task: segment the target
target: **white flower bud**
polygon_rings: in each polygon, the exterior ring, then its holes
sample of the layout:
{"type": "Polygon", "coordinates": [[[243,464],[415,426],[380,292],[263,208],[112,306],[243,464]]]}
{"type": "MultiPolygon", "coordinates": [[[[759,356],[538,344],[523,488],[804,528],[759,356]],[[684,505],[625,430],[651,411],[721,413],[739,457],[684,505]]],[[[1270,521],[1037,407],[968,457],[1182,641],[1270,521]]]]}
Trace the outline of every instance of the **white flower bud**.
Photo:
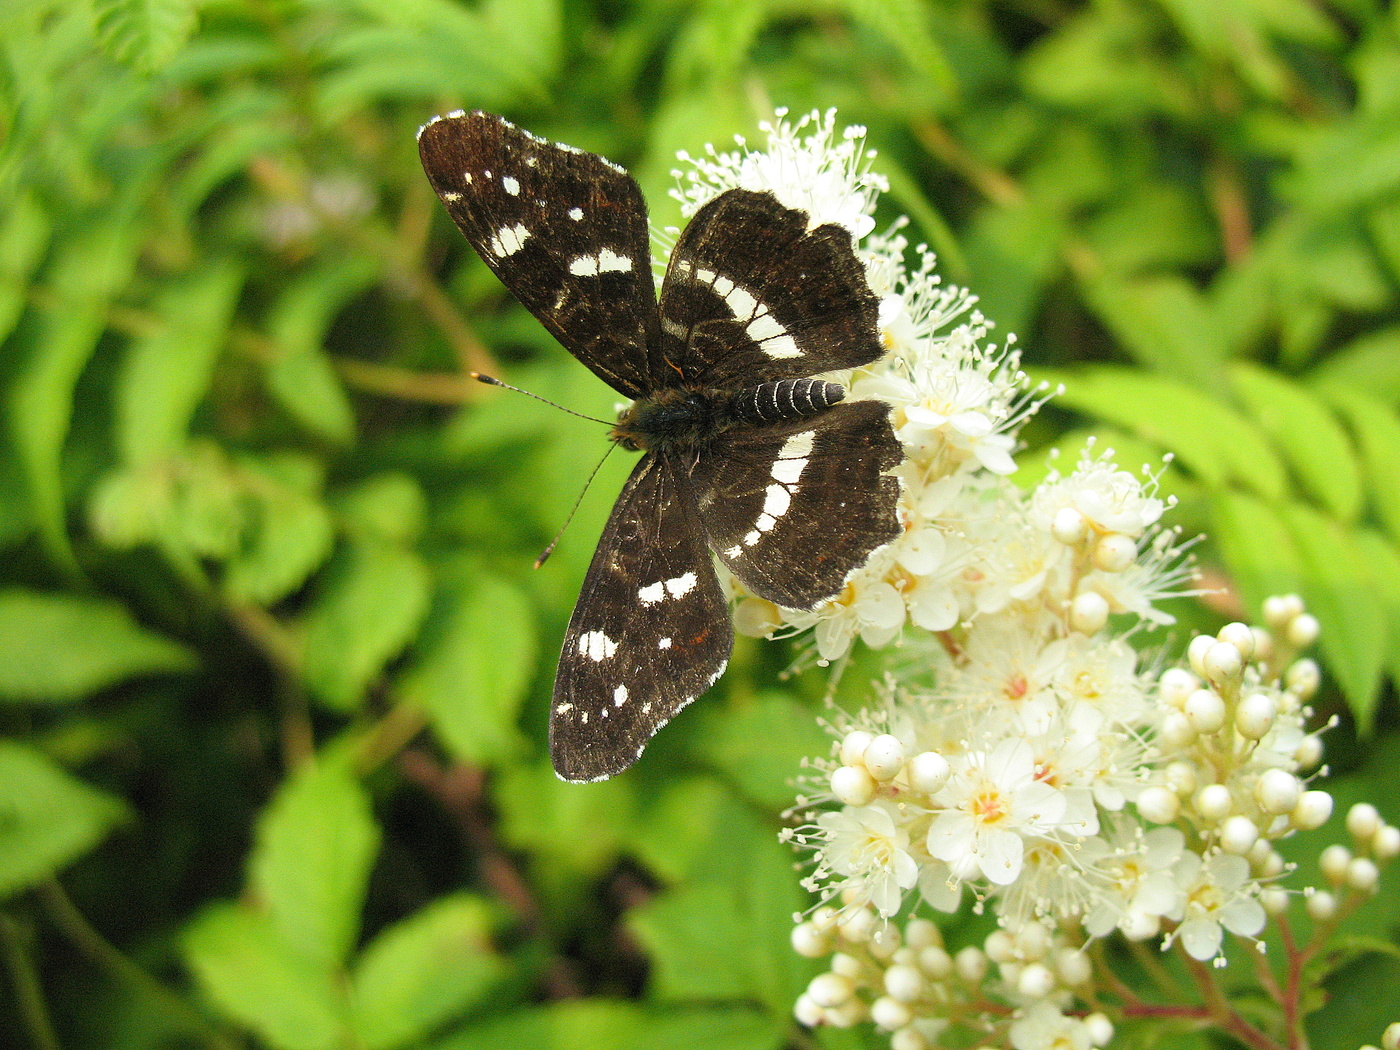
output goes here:
{"type": "Polygon", "coordinates": [[[1372,838],[1381,825],[1381,818],[1375,806],[1369,803],[1356,803],[1349,809],[1346,818],[1346,828],[1356,841],[1360,844],[1372,838]]]}
{"type": "Polygon", "coordinates": [[[1235,711],[1235,727],[1241,736],[1250,740],[1259,740],[1273,727],[1277,714],[1277,703],[1271,695],[1264,693],[1253,693],[1243,697],[1235,711]]]}
{"type": "Polygon", "coordinates": [[[871,1019],[876,1026],[888,1032],[903,1028],[913,1020],[913,1016],[908,1007],[891,997],[883,995],[872,1003],[870,1011],[871,1019]]]}
{"type": "Polygon", "coordinates": [[[994,962],[1003,964],[1015,961],[1018,955],[1014,938],[1007,930],[998,928],[990,933],[984,940],[984,950],[989,958],[994,962]]]}
{"type": "Polygon", "coordinates": [[[1178,760],[1168,764],[1164,772],[1166,783],[1172,790],[1183,796],[1194,792],[1198,785],[1198,778],[1196,769],[1191,763],[1178,760]]]}
{"type": "Polygon", "coordinates": [[[863,730],[854,730],[846,734],[841,741],[840,750],[840,758],[843,764],[850,766],[856,766],[862,763],[865,750],[873,738],[872,734],[863,730]]]}
{"type": "Polygon", "coordinates": [[[845,915],[840,922],[838,927],[842,936],[853,943],[862,943],[868,940],[877,925],[878,920],[873,910],[868,907],[861,907],[845,915]]]}
{"type": "Polygon", "coordinates": [[[1268,839],[1259,838],[1246,854],[1246,858],[1256,871],[1267,862],[1272,851],[1272,844],[1268,839]]]}
{"type": "Polygon", "coordinates": [[[1222,849],[1227,853],[1242,856],[1250,850],[1258,839],[1258,829],[1252,820],[1242,815],[1237,814],[1226,819],[1221,826],[1219,842],[1222,849]]]}
{"type": "Polygon", "coordinates": [[[1259,900],[1266,913],[1271,916],[1276,917],[1283,915],[1287,910],[1290,898],[1288,892],[1277,886],[1266,886],[1260,891],[1259,900]]]}
{"type": "Polygon", "coordinates": [[[1331,919],[1336,915],[1337,909],[1336,899],[1332,893],[1324,890],[1317,890],[1306,897],[1306,910],[1308,914],[1314,921],[1323,922],[1331,919]]]}
{"type": "Polygon", "coordinates": [[[1292,619],[1303,613],[1305,607],[1301,597],[1295,594],[1279,596],[1272,596],[1265,599],[1263,606],[1263,613],[1265,621],[1270,627],[1279,628],[1286,626],[1292,619]]]}
{"type": "Polygon", "coordinates": [[[1281,875],[1286,870],[1286,865],[1282,857],[1276,850],[1270,849],[1252,868],[1259,879],[1273,879],[1281,875]]]}
{"type": "Polygon", "coordinates": [[[1083,1021],[1091,1043],[1094,1047],[1103,1048],[1109,1046],[1113,1039],[1115,1030],[1111,1021],[1104,1013],[1096,1012],[1085,1017],[1083,1021]]]}
{"type": "MultiPolygon", "coordinates": [[[[1223,727],[1227,711],[1224,700],[1211,689],[1198,689],[1189,696],[1184,707],[1184,715],[1197,734],[1206,735],[1214,732],[1223,727]]],[[[1217,643],[1216,648],[1223,646],[1234,654],[1234,649],[1225,643],[1217,643]]]]}
{"type": "Polygon", "coordinates": [[[1275,646],[1273,637],[1268,631],[1255,626],[1252,630],[1253,638],[1253,659],[1262,663],[1267,663],[1273,658],[1275,646]]]}
{"type": "Polygon", "coordinates": [[[833,930],[836,926],[840,918],[839,910],[829,905],[824,905],[816,908],[808,921],[819,931],[826,932],[833,930]]]}
{"type": "Polygon", "coordinates": [[[818,1026],[824,1020],[824,1009],[808,995],[804,993],[799,995],[794,1005],[794,1016],[799,1023],[809,1028],[818,1026]]]}
{"type": "Polygon", "coordinates": [[[1285,635],[1290,645],[1299,649],[1308,647],[1315,642],[1320,632],[1320,623],[1312,614],[1303,613],[1292,620],[1287,627],[1285,635]]]}
{"type": "Polygon", "coordinates": [[[894,965],[885,971],[884,982],[885,991],[896,1000],[907,1003],[916,1001],[926,992],[927,984],[924,976],[916,967],[909,965],[894,965]]]}
{"type": "Polygon", "coordinates": [[[1293,693],[1304,700],[1310,699],[1316,692],[1320,684],[1321,678],[1320,668],[1314,660],[1305,658],[1295,661],[1286,671],[1284,677],[1285,686],[1293,693]]]}
{"type": "Polygon", "coordinates": [[[953,972],[954,964],[953,959],[942,946],[930,946],[920,950],[919,955],[919,966],[922,972],[934,980],[943,980],[953,972]]]}
{"type": "Polygon", "coordinates": [[[946,759],[937,752],[928,751],[915,755],[907,764],[907,774],[910,785],[914,790],[928,794],[932,794],[942,789],[946,784],[950,775],[950,766],[946,759]]]}
{"type": "Polygon", "coordinates": [[[1196,731],[1190,722],[1182,712],[1170,711],[1159,722],[1158,737],[1161,744],[1170,751],[1188,747],[1197,737],[1196,731]]]}
{"type": "Polygon", "coordinates": [[[1200,686],[1200,679],[1185,668],[1173,667],[1163,672],[1158,681],[1159,694],[1165,704],[1178,709],[1183,708],[1187,697],[1200,686]]]}
{"type": "Polygon", "coordinates": [[[1094,546],[1092,557],[1095,567],[1107,573],[1121,573],[1135,562],[1137,551],[1136,543],[1129,537],[1115,532],[1101,537],[1094,546]]]}
{"type": "Polygon", "coordinates": [[[831,790],[836,799],[846,805],[856,807],[868,805],[875,797],[878,786],[871,774],[862,766],[841,765],[837,767],[831,774],[831,790]]]}
{"type": "Polygon", "coordinates": [[[1400,1050],[1400,1021],[1390,1023],[1383,1032],[1382,1041],[1382,1050],[1400,1050]]]}
{"type": "Polygon", "coordinates": [[[1016,986],[1019,993],[1029,998],[1043,998],[1056,988],[1056,978],[1050,968],[1041,963],[1037,962],[1026,965],[1019,976],[1016,986]]]}
{"type": "Polygon", "coordinates": [[[794,950],[799,955],[810,958],[818,958],[827,954],[831,948],[831,940],[825,932],[818,929],[811,921],[796,924],[791,934],[791,943],[794,950]]]}
{"type": "Polygon", "coordinates": [[[929,1050],[930,1043],[917,1028],[911,1026],[902,1028],[892,1033],[890,1041],[891,1050],[929,1050]]]}
{"type": "Polygon", "coordinates": [[[866,970],[866,965],[862,960],[851,954],[844,952],[837,952],[832,955],[829,966],[832,972],[856,982],[860,981],[866,970]]]}
{"type": "Polygon", "coordinates": [[[1214,642],[1205,652],[1202,657],[1202,665],[1207,679],[1217,685],[1230,685],[1238,682],[1243,674],[1244,662],[1239,649],[1229,642],[1214,642]]]}
{"type": "Polygon", "coordinates": [[[1304,793],[1290,815],[1290,820],[1294,827],[1300,830],[1311,830],[1322,826],[1330,818],[1333,805],[1332,797],[1326,792],[1319,790],[1309,790],[1304,793]]]}
{"type": "Polygon", "coordinates": [[[825,1010],[823,1019],[826,1024],[838,1028],[852,1028],[866,1019],[868,1012],[863,1000],[857,997],[853,997],[839,1006],[825,1010]]]}
{"type": "Polygon", "coordinates": [[[1348,866],[1346,873],[1346,884],[1351,888],[1360,892],[1369,893],[1373,892],[1378,885],[1379,877],[1379,870],[1377,866],[1370,858],[1362,857],[1356,857],[1348,866]]]}
{"type": "Polygon", "coordinates": [[[935,923],[926,919],[914,918],[907,923],[905,929],[905,943],[912,949],[917,951],[927,947],[942,945],[941,933],[935,923]]]}
{"type": "Polygon", "coordinates": [[[986,976],[988,969],[988,959],[984,952],[973,946],[967,946],[959,951],[954,957],[955,966],[958,974],[963,980],[971,984],[980,984],[986,976]]]}
{"type": "Polygon", "coordinates": [[[1203,787],[1195,794],[1194,805],[1200,816],[1213,821],[1221,821],[1232,812],[1233,802],[1229,789],[1224,784],[1211,784],[1203,787]]]}
{"type": "Polygon", "coordinates": [[[1129,941],[1141,942],[1156,937],[1161,928],[1160,917],[1146,912],[1132,910],[1118,928],[1129,941]]]}
{"type": "Polygon", "coordinates": [[[1297,777],[1283,769],[1273,768],[1263,772],[1255,783],[1254,792],[1256,801],[1264,812],[1272,817],[1292,812],[1302,796],[1302,785],[1297,777]]]}
{"type": "Polygon", "coordinates": [[[1180,813],[1180,799],[1174,792],[1164,787],[1153,786],[1145,789],[1141,792],[1136,803],[1139,814],[1150,823],[1164,825],[1172,823],[1180,813]]]}
{"type": "Polygon", "coordinates": [[[1348,866],[1353,858],[1352,852],[1345,846],[1338,844],[1334,844],[1324,848],[1319,856],[1319,866],[1324,877],[1333,887],[1340,887],[1345,880],[1348,866]]]}
{"type": "Polygon", "coordinates": [[[1216,633],[1219,641],[1233,645],[1238,651],[1243,661],[1248,662],[1253,658],[1255,650],[1255,642],[1253,630],[1246,624],[1237,621],[1225,625],[1216,633]]]}
{"type": "Polygon", "coordinates": [[[872,955],[878,960],[884,961],[890,959],[899,948],[901,944],[901,937],[899,929],[892,924],[882,924],[873,931],[867,941],[867,946],[872,955]]]}
{"type": "Polygon", "coordinates": [[[1014,935],[1018,956],[1024,960],[1031,961],[1043,959],[1049,952],[1053,942],[1052,933],[1043,922],[1036,921],[1028,921],[1014,935]]]}
{"type": "Polygon", "coordinates": [[[1373,856],[1380,861],[1387,861],[1400,854],[1400,830],[1394,826],[1386,824],[1379,828],[1373,837],[1371,847],[1373,856]]]}
{"type": "Polygon", "coordinates": [[[1073,507],[1062,507],[1056,513],[1052,521],[1051,530],[1054,539],[1067,546],[1073,546],[1083,541],[1088,533],[1088,521],[1082,513],[1073,507]]]}
{"type": "Polygon", "coordinates": [[[1105,627],[1110,610],[1107,600],[1096,591],[1085,591],[1074,598],[1070,607],[1069,621],[1072,628],[1085,635],[1094,635],[1105,627]]]}
{"type": "Polygon", "coordinates": [[[815,976],[809,984],[806,994],[811,1001],[825,1009],[835,1008],[850,1000],[855,992],[855,985],[849,978],[839,974],[828,972],[815,976]]]}
{"type": "Polygon", "coordinates": [[[1301,740],[1295,752],[1295,758],[1301,769],[1313,769],[1320,763],[1323,755],[1323,744],[1321,738],[1315,735],[1308,735],[1301,740]]]}
{"type": "Polygon", "coordinates": [[[1198,635],[1192,639],[1188,645],[1187,656],[1191,669],[1202,678],[1206,677],[1203,661],[1206,653],[1217,642],[1214,637],[1207,635],[1198,635]]]}
{"type": "Polygon", "coordinates": [[[1086,951],[1065,947],[1055,952],[1055,969],[1061,983],[1069,987],[1080,987],[1086,985],[1092,977],[1092,965],[1086,951]]]}
{"type": "Polygon", "coordinates": [[[904,747],[897,737],[890,734],[881,734],[871,739],[864,752],[864,765],[878,782],[886,782],[894,778],[903,767],[905,758],[904,747]]]}

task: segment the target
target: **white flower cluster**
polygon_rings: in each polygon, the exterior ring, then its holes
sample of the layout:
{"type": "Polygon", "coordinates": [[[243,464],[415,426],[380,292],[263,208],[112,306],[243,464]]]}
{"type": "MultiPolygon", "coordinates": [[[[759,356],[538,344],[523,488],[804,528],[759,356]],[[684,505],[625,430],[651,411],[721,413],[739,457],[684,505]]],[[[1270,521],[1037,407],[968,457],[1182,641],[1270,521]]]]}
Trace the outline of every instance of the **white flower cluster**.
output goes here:
{"type": "MultiPolygon", "coordinates": [[[[804,883],[821,902],[793,931],[796,951],[831,963],[795,1005],[802,1023],[847,1026],[868,1020],[890,1035],[893,1050],[914,1050],[950,1042],[949,1027],[1016,1049],[1105,1046],[1116,1025],[1099,1004],[1132,995],[1092,945],[1110,934],[1179,951],[1189,968],[1225,964],[1226,933],[1253,943],[1288,903],[1276,840],[1327,820],[1332,799],[1300,778],[1321,761],[1321,742],[1306,726],[1319,669],[1296,654],[1316,638],[1317,624],[1295,596],[1269,600],[1263,629],[1235,623],[1191,642],[1187,667],[1146,666],[1128,635],[1172,621],[1160,601],[1190,591],[1192,574],[1177,533],[1159,524],[1171,502],[1158,496],[1156,476],[1131,474],[1091,446],[1067,475],[1053,472],[1029,494],[1011,484],[1017,430],[1047,395],[1029,390],[1016,351],[983,345],[989,327],[964,291],[942,287],[922,245],[909,268],[900,225],[878,236],[871,216],[881,184],[857,127],[838,135],[831,113],[765,126],[768,148],[694,158],[677,194],[688,213],[731,186],[761,189],[851,231],[878,294],[885,358],[842,379],[856,396],[887,400],[907,458],[900,468],[902,533],[849,579],[841,595],[809,612],[780,609],[736,589],[738,627],[756,635],[812,630],[819,659],[836,661],[858,637],[871,647],[899,647],[876,708],[839,722],[832,758],[817,760],[788,839],[811,854],[815,867],[804,883]],[[983,943],[951,953],[919,907],[952,912],[968,897],[999,926],[983,943]]],[[[1326,923],[1375,889],[1380,863],[1400,853],[1400,834],[1367,808],[1352,811],[1354,850],[1337,847],[1323,859],[1332,888],[1305,890],[1313,921],[1326,923]]],[[[1137,1000],[1133,1016],[1152,1017],[1152,1005],[1137,1000]]]]}

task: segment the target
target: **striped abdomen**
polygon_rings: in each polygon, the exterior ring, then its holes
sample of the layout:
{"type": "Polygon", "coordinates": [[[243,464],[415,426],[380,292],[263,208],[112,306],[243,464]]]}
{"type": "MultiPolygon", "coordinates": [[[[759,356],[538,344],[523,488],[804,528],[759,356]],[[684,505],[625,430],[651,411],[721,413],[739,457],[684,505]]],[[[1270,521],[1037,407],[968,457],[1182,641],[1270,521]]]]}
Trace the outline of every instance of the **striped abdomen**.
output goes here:
{"type": "Polygon", "coordinates": [[[800,378],[765,383],[734,394],[731,403],[731,410],[738,419],[752,423],[772,423],[813,417],[845,399],[845,390],[840,384],[812,378],[800,378]]]}

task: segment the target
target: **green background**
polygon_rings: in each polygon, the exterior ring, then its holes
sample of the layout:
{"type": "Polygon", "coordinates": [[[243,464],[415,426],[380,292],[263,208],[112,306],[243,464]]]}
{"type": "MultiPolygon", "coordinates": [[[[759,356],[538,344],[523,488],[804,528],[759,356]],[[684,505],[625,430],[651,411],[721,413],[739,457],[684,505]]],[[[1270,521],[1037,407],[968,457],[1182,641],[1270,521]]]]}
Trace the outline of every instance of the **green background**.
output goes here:
{"type": "MultiPolygon", "coordinates": [[[[1015,332],[1035,375],[1068,388],[1025,431],[1023,484],[1043,474],[1046,448],[1100,437],[1129,466],[1175,455],[1163,479],[1214,591],[1181,605],[1173,639],[1257,611],[1264,594],[1297,589],[1324,623],[1319,717],[1341,716],[1327,740],[1340,795],[1396,811],[1393,678],[1400,656],[1400,13],[1371,0],[1104,0],[555,3],[550,0],[94,0],[90,4],[8,0],[0,11],[0,732],[0,1044],[33,1047],[401,1048],[881,1046],[874,1032],[805,1034],[790,1021],[790,1003],[816,969],[786,948],[791,913],[806,905],[778,831],[801,755],[823,753],[820,671],[781,678],[797,650],[742,639],[723,683],[659,737],[633,772],[598,786],[559,785],[543,753],[545,701],[568,610],[629,457],[612,456],[546,568],[530,571],[605,444],[601,427],[464,380],[466,369],[491,371],[584,413],[610,415],[615,399],[514,304],[450,226],[418,166],[413,133],[433,113],[479,106],[629,166],[663,227],[680,221],[668,190],[676,149],[724,148],[777,107],[839,107],[840,122],[865,124],[891,186],[878,222],[907,213],[950,281],[970,286],[1000,337],[1015,332]]],[[[1377,1041],[1394,1008],[1365,968],[1341,973],[1313,1041],[1322,1050],[1377,1041]]],[[[1400,903],[1392,883],[1368,912],[1367,934],[1393,934],[1400,903]]],[[[875,662],[861,657],[842,685],[857,700],[875,662]]]]}

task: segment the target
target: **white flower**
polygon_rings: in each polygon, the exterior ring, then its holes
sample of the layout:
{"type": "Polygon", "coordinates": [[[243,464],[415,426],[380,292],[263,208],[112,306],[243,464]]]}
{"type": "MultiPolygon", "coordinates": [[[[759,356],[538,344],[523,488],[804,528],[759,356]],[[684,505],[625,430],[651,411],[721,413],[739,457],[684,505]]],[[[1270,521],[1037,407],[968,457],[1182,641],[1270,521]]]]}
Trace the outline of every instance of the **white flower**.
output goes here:
{"type": "Polygon", "coordinates": [[[1026,742],[1014,738],[1001,741],[991,752],[970,752],[956,757],[949,783],[934,798],[941,808],[928,831],[927,846],[929,854],[948,863],[955,876],[965,879],[979,875],[998,885],[1009,884],[1020,875],[1024,849],[1023,835],[1046,835],[1059,828],[1066,809],[1062,794],[1039,780],[1031,749],[1026,742]]]}
{"type": "Polygon", "coordinates": [[[1173,871],[1185,848],[1184,834],[1175,827],[1160,827],[1143,834],[1136,825],[1120,820],[1112,831],[1111,851],[1097,861],[1094,869],[1099,880],[1094,906],[1084,915],[1085,930],[1092,936],[1104,936],[1117,927],[1133,939],[1156,934],[1163,916],[1179,913],[1184,904],[1184,891],[1178,885],[1173,871]]]}
{"type": "Polygon", "coordinates": [[[1182,919],[1171,937],[1178,938],[1191,957],[1204,962],[1220,954],[1223,929],[1240,936],[1253,937],[1263,929],[1267,915],[1257,899],[1258,884],[1251,879],[1248,861],[1243,857],[1217,852],[1204,861],[1198,854],[1187,852],[1180,857],[1173,871],[1176,884],[1185,896],[1183,910],[1170,916],[1182,919]]]}
{"type": "Polygon", "coordinates": [[[833,872],[843,877],[845,885],[833,880],[846,894],[847,901],[869,902],[885,918],[899,911],[903,892],[914,887],[919,877],[918,865],[910,854],[908,832],[897,822],[898,810],[884,799],[863,807],[849,807],[821,814],[816,822],[826,840],[820,851],[820,861],[833,872]]]}
{"type": "Polygon", "coordinates": [[[1009,1041],[1014,1050],[1093,1050],[1089,1028],[1082,1019],[1063,1015],[1056,1006],[1049,1002],[1041,1001],[1028,1008],[1009,1028],[1009,1041]]]}
{"type": "Polygon", "coordinates": [[[1148,478],[1146,482],[1113,464],[1111,449],[1094,458],[1086,448],[1073,474],[1065,478],[1053,473],[1036,490],[1032,503],[1037,520],[1048,530],[1058,511],[1067,506],[1080,512],[1097,533],[1116,533],[1132,537],[1139,536],[1160,518],[1167,504],[1154,496],[1157,485],[1156,478],[1148,478]]]}

